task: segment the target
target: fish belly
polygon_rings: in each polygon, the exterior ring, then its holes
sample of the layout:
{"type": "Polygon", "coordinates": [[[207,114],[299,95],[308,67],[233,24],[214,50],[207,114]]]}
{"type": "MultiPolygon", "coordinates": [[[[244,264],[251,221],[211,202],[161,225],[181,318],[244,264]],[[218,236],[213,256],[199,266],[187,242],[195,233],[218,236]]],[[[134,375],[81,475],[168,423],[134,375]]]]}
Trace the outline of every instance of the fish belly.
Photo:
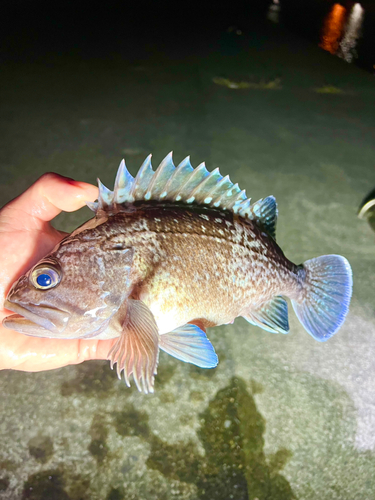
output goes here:
{"type": "Polygon", "coordinates": [[[140,298],[149,308],[153,314],[160,334],[168,333],[196,319],[204,319],[212,325],[218,325],[230,323],[240,314],[247,299],[233,284],[223,279],[218,283],[214,282],[208,272],[202,276],[197,273],[188,280],[183,281],[173,280],[167,272],[165,276],[156,277],[153,283],[140,294],[140,298]]]}

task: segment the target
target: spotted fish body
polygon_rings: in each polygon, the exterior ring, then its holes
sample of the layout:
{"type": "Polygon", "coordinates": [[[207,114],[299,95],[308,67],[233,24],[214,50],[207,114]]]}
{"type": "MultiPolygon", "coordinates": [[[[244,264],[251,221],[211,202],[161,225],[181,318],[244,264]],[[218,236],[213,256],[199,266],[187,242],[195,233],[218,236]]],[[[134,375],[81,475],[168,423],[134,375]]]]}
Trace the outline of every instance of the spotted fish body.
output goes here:
{"type": "Polygon", "coordinates": [[[67,237],[47,256],[16,282],[9,293],[5,306],[17,314],[4,319],[4,325],[30,335],[64,338],[119,338],[109,354],[112,367],[116,362],[118,376],[123,371],[127,385],[132,374],[139,391],[152,392],[160,348],[181,360],[207,368],[217,366],[217,357],[206,335],[206,327],[230,323],[239,315],[263,329],[276,333],[289,333],[286,297],[291,299],[296,314],[307,331],[319,341],[327,340],[340,328],[348,311],[352,284],[350,264],[342,256],[322,256],[298,266],[288,260],[275,241],[277,211],[275,199],[271,196],[252,204],[244,192],[216,170],[209,174],[203,163],[194,170],[187,158],[176,168],[169,154],[154,172],[149,156],[133,180],[122,161],[116,178],[114,192],[110,191],[99,182],[99,202],[88,204],[96,216],[67,237]]]}
{"type": "Polygon", "coordinates": [[[150,309],[157,323],[160,334],[167,333],[197,318],[210,326],[228,323],[238,316],[244,316],[250,311],[249,304],[256,305],[273,298],[275,290],[287,295],[298,295],[298,267],[286,259],[272,238],[251,221],[245,221],[229,212],[196,207],[143,203],[137,206],[137,211],[129,214],[121,212],[115,215],[111,222],[111,229],[117,236],[121,233],[126,246],[134,248],[133,271],[131,281],[134,288],[133,296],[143,301],[150,309]]]}

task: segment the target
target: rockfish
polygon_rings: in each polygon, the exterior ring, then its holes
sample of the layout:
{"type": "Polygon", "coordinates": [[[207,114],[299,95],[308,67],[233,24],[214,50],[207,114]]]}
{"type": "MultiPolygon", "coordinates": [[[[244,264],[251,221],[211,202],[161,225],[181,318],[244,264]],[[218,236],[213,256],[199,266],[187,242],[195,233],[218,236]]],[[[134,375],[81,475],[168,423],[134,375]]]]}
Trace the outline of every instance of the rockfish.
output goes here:
{"type": "Polygon", "coordinates": [[[108,355],[112,368],[117,362],[117,373],[120,379],[122,371],[128,386],[131,374],[139,391],[152,392],[160,349],[181,360],[205,368],[216,367],[218,360],[213,347],[206,335],[206,328],[231,323],[239,316],[269,332],[286,334],[289,330],[286,297],[290,299],[296,315],[309,334],[319,341],[326,341],[341,327],[348,311],[352,288],[352,275],[350,265],[344,257],[336,255],[321,256],[297,266],[286,258],[275,240],[277,210],[276,199],[271,195],[252,204],[244,193],[217,169],[209,173],[203,163],[193,170],[188,157],[175,167],[170,153],[154,172],[149,155],[133,179],[122,160],[115,181],[114,191],[110,191],[99,181],[99,197],[96,203],[87,203],[96,215],[61,241],[50,253],[13,284],[4,305],[15,314],[4,319],[3,326],[28,335],[53,338],[90,338],[103,339],[118,338],[108,355]]]}

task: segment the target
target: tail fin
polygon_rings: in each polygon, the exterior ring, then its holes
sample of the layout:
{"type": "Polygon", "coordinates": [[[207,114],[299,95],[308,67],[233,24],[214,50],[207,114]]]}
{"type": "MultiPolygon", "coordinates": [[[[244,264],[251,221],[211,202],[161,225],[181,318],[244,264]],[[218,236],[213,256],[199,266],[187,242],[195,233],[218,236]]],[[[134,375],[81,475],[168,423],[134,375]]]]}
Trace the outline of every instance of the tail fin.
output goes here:
{"type": "Polygon", "coordinates": [[[305,275],[304,289],[305,293],[303,299],[299,301],[292,300],[292,304],[295,312],[301,323],[310,335],[320,342],[324,342],[334,335],[342,325],[347,314],[352,292],[352,271],[349,263],[344,257],[336,255],[326,255],[306,261],[301,270],[305,275]]]}

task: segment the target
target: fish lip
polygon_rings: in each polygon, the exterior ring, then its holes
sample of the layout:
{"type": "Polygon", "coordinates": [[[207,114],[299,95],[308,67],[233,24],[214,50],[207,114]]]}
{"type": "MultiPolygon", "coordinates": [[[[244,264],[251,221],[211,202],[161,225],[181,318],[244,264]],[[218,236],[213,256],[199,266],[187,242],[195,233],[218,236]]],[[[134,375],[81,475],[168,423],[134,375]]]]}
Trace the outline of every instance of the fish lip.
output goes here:
{"type": "MultiPolygon", "coordinates": [[[[4,307],[16,314],[5,317],[3,321],[3,326],[11,329],[16,330],[17,323],[22,324],[23,327],[27,326],[31,327],[37,327],[42,330],[49,331],[52,333],[60,333],[65,329],[67,322],[66,318],[69,316],[67,312],[56,308],[42,306],[42,310],[51,310],[59,316],[64,315],[64,318],[56,323],[32,311],[34,308],[40,312],[41,311],[40,306],[35,306],[29,305],[27,306],[12,302],[7,298],[4,303],[4,307]]],[[[27,333],[24,328],[22,328],[22,333],[28,334],[27,333]]],[[[35,336],[37,334],[33,332],[31,334],[35,336]]]]}

